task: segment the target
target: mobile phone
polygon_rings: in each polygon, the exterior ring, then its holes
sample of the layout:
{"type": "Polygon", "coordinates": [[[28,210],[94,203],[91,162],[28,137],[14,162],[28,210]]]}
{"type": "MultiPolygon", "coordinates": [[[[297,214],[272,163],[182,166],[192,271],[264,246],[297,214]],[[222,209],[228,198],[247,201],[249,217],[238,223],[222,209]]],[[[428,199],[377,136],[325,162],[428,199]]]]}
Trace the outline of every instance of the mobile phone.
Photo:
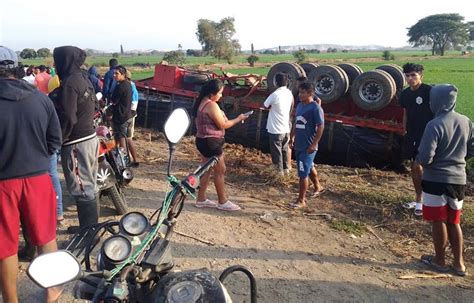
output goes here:
{"type": "Polygon", "coordinates": [[[249,116],[253,114],[254,111],[252,110],[250,111],[249,111],[243,114],[246,116],[249,116]]]}

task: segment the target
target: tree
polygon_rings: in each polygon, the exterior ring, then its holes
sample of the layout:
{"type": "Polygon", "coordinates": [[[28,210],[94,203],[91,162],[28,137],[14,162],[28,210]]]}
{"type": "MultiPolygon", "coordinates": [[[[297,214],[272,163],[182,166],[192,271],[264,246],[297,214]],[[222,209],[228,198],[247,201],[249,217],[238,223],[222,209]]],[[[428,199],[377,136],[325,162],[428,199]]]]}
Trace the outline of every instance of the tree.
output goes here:
{"type": "Polygon", "coordinates": [[[196,35],[200,44],[201,42],[203,53],[210,54],[218,59],[225,59],[229,62],[231,62],[234,55],[240,52],[241,47],[237,39],[233,39],[233,35],[235,34],[234,18],[230,17],[226,17],[217,22],[206,19],[201,19],[196,23],[198,23],[196,35]]]}
{"type": "Polygon", "coordinates": [[[116,52],[114,52],[113,54],[112,52],[112,57],[115,58],[119,58],[120,54],[116,52]]]}
{"type": "Polygon", "coordinates": [[[36,53],[37,53],[37,56],[42,58],[46,58],[51,56],[51,53],[49,49],[47,48],[41,48],[39,49],[38,49],[36,53]]]}
{"type": "Polygon", "coordinates": [[[259,57],[253,54],[251,55],[248,57],[247,56],[247,61],[251,67],[253,67],[255,63],[255,62],[259,60],[259,57]]]}
{"type": "Polygon", "coordinates": [[[432,48],[432,55],[439,53],[442,57],[444,54],[446,49],[460,45],[466,45],[469,41],[470,28],[469,24],[463,22],[465,18],[457,14],[437,14],[435,15],[431,15],[420,20],[415,24],[408,28],[408,42],[414,46],[423,46],[430,45],[432,48]]]}
{"type": "Polygon", "coordinates": [[[300,50],[293,53],[294,58],[296,59],[298,64],[303,63],[307,58],[306,51],[304,50],[300,50]]]}
{"type": "Polygon", "coordinates": [[[30,48],[24,48],[20,54],[20,57],[24,59],[29,59],[38,57],[37,56],[37,54],[35,50],[30,48]]]}
{"type": "Polygon", "coordinates": [[[187,49],[186,51],[186,55],[189,56],[198,57],[202,57],[203,55],[203,51],[198,49],[187,49]]]}
{"type": "Polygon", "coordinates": [[[170,64],[181,65],[181,66],[185,64],[186,60],[186,58],[184,52],[177,50],[179,51],[170,51],[165,53],[162,59],[170,64]]]}

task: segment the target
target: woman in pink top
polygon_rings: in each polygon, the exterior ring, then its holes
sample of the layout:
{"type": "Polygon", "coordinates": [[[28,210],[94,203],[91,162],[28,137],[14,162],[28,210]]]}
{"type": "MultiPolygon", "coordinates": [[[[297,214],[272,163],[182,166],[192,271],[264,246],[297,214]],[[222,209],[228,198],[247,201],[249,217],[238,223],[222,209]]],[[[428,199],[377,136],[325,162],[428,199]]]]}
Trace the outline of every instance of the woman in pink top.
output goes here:
{"type": "Polygon", "coordinates": [[[225,129],[229,128],[246,119],[248,116],[241,114],[236,119],[228,120],[224,113],[220,108],[217,102],[221,99],[223,90],[223,83],[217,79],[213,79],[206,83],[202,88],[199,96],[195,103],[193,110],[193,114],[195,117],[197,131],[196,138],[196,146],[202,157],[202,163],[205,163],[211,156],[219,156],[219,162],[213,167],[214,177],[214,182],[218,198],[218,202],[210,200],[206,198],[206,193],[210,177],[210,171],[203,175],[200,182],[200,186],[196,203],[196,207],[208,207],[215,208],[226,211],[233,211],[240,210],[240,207],[227,199],[225,192],[225,184],[224,180],[226,168],[225,163],[223,149],[225,129]]]}

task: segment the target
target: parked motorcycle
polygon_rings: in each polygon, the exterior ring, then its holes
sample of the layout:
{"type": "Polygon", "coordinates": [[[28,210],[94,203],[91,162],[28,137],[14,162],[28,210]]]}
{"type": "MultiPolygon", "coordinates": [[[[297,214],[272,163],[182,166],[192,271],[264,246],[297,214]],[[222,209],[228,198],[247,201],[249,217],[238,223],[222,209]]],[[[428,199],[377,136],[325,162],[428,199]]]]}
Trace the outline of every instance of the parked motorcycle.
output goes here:
{"type": "MultiPolygon", "coordinates": [[[[99,140],[99,165],[97,175],[97,184],[99,188],[101,196],[106,195],[110,197],[115,207],[117,214],[122,215],[128,212],[126,200],[122,190],[125,186],[133,180],[133,171],[128,167],[129,161],[129,157],[127,153],[118,146],[116,144],[108,127],[104,125],[106,118],[107,106],[102,108],[97,108],[94,118],[94,123],[96,127],[96,133],[99,140]]],[[[98,101],[102,96],[98,92],[98,101]]]]}
{"type": "Polygon", "coordinates": [[[74,294],[76,298],[97,302],[150,302],[154,303],[165,302],[232,302],[223,282],[231,272],[240,271],[246,274],[250,282],[251,303],[257,302],[257,291],[255,278],[247,268],[238,265],[227,268],[218,279],[206,269],[172,272],[174,264],[172,259],[170,240],[179,215],[183,208],[185,198],[189,194],[193,195],[199,186],[200,177],[218,162],[218,157],[211,157],[208,162],[180,181],[170,174],[170,170],[175,147],[189,127],[190,121],[188,114],[184,109],[179,108],[172,113],[164,125],[165,135],[169,143],[168,180],[171,188],[167,193],[161,207],[148,218],[140,212],[130,212],[123,216],[119,222],[111,221],[100,223],[84,229],[70,240],[65,250],[39,256],[30,265],[27,272],[31,279],[40,286],[46,288],[60,285],[73,280],[80,280],[74,287],[74,294]],[[80,268],[83,263],[84,269],[80,268]]]}

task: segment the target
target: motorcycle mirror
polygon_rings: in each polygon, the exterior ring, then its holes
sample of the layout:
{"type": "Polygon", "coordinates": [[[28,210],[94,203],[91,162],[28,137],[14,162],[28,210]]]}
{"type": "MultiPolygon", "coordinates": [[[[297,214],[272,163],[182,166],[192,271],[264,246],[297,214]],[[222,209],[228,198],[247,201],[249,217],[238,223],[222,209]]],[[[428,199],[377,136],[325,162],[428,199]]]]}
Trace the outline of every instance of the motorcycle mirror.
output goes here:
{"type": "Polygon", "coordinates": [[[80,264],[74,256],[67,251],[58,251],[41,255],[33,260],[27,270],[28,275],[35,283],[44,288],[54,287],[77,279],[82,273],[80,264]]]}
{"type": "Polygon", "coordinates": [[[190,120],[189,116],[187,112],[184,108],[176,108],[170,115],[166,121],[164,127],[164,132],[167,140],[171,146],[179,142],[186,132],[190,124],[190,120]]]}

